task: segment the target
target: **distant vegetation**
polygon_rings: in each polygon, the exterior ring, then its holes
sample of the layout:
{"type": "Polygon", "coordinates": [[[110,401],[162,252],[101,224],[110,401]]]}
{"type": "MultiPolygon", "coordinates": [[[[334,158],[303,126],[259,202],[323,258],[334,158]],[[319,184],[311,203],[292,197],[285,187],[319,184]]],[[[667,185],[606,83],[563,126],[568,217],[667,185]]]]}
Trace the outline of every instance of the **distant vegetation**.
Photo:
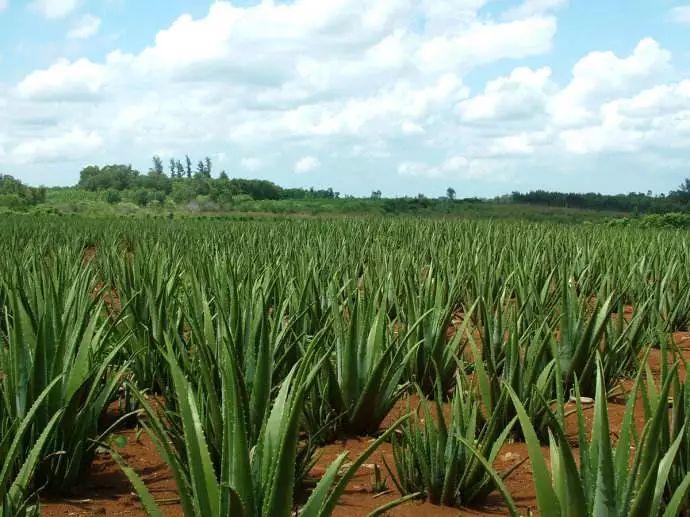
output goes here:
{"type": "Polygon", "coordinates": [[[651,214],[636,218],[627,218],[627,217],[612,219],[608,222],[610,226],[627,226],[632,225],[649,228],[672,228],[683,229],[690,228],[690,213],[672,212],[674,213],[656,214],[651,214]]]}
{"type": "Polygon", "coordinates": [[[215,179],[212,175],[212,160],[207,157],[192,168],[192,160],[186,155],[184,164],[178,160],[170,160],[167,175],[164,169],[163,163],[157,155],[153,157],[153,166],[145,175],[127,165],[88,166],[81,171],[78,187],[88,191],[106,192],[105,200],[111,203],[115,203],[125,200],[144,206],[151,204],[163,204],[167,201],[171,201],[178,205],[192,204],[190,208],[214,211],[247,198],[254,200],[304,199],[336,199],[340,194],[330,189],[325,190],[303,189],[285,189],[268,180],[230,178],[224,170],[215,179]]]}
{"type": "Polygon", "coordinates": [[[4,175],[0,174],[0,206],[12,208],[23,208],[36,205],[45,201],[46,197],[46,188],[35,188],[27,187],[18,180],[8,175],[4,175]]]}
{"type": "Polygon", "coordinates": [[[664,213],[690,210],[690,179],[686,179],[677,190],[671,191],[668,195],[662,194],[654,196],[651,191],[646,193],[635,193],[612,195],[607,195],[596,193],[584,193],[586,194],[550,192],[538,190],[526,193],[513,192],[511,196],[513,202],[520,203],[583,209],[643,213],[664,213]]]}
{"type": "Polygon", "coordinates": [[[224,170],[215,175],[210,157],[195,162],[187,155],[183,160],[171,159],[166,167],[159,156],[154,156],[151,167],[145,174],[125,164],[91,165],[81,170],[78,184],[72,187],[34,188],[26,186],[12,176],[0,175],[0,208],[14,210],[65,213],[122,214],[155,212],[203,214],[234,212],[322,215],[354,214],[385,215],[406,214],[415,215],[541,219],[572,222],[576,221],[610,219],[612,224],[643,224],[655,226],[688,227],[686,214],[690,212],[690,179],[686,179],[679,188],[666,194],[638,193],[607,195],[596,193],[563,193],[538,190],[525,193],[516,192],[491,199],[461,198],[453,187],[438,190],[445,193],[435,198],[422,195],[394,198],[385,197],[381,190],[374,190],[366,197],[345,196],[333,189],[284,188],[270,181],[258,179],[231,178],[224,170]],[[644,218],[654,214],[664,217],[644,218]]]}

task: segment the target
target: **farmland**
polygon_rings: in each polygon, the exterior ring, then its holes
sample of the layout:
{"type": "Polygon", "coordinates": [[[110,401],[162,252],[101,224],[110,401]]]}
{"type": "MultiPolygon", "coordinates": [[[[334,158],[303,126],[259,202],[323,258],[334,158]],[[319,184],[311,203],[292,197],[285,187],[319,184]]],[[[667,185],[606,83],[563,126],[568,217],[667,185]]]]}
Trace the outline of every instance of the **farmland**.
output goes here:
{"type": "Polygon", "coordinates": [[[649,516],[690,514],[690,387],[685,380],[690,314],[690,235],[681,230],[499,221],[361,217],[357,219],[110,219],[7,214],[0,223],[0,516],[117,515],[251,516],[402,515],[512,514],[649,516]]]}

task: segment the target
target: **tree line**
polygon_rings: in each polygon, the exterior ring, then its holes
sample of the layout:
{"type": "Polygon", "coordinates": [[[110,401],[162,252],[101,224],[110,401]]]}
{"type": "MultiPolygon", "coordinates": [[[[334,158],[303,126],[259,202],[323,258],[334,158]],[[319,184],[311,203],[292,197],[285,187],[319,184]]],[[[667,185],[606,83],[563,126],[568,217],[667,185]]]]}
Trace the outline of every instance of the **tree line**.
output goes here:
{"type": "Polygon", "coordinates": [[[116,203],[127,197],[143,207],[154,201],[162,203],[169,199],[176,203],[199,201],[209,201],[222,204],[231,202],[239,196],[247,196],[254,200],[307,199],[336,199],[340,194],[332,189],[317,189],[284,188],[270,181],[258,179],[230,178],[223,169],[217,177],[213,176],[213,164],[210,157],[206,157],[193,167],[191,158],[186,154],[184,161],[171,158],[168,164],[167,175],[160,156],[153,156],[152,166],[145,175],[130,165],[117,164],[102,166],[92,165],[84,168],[80,173],[78,187],[90,191],[106,191],[106,201],[116,203]]]}
{"type": "MultiPolygon", "coordinates": [[[[188,154],[182,159],[171,158],[166,167],[159,156],[152,157],[152,165],[145,174],[126,164],[90,165],[80,170],[78,189],[103,193],[103,198],[111,204],[127,201],[143,206],[154,204],[161,205],[169,202],[176,205],[195,204],[201,209],[220,209],[237,201],[248,200],[279,200],[336,199],[342,196],[331,188],[324,189],[284,188],[268,180],[257,179],[231,178],[223,169],[215,176],[212,159],[208,156],[194,163],[188,154]]],[[[665,214],[679,212],[690,212],[690,177],[677,188],[666,194],[653,195],[652,192],[609,195],[597,193],[568,193],[540,190],[523,193],[517,192],[489,200],[476,198],[458,198],[455,188],[449,186],[443,195],[436,198],[429,198],[423,194],[415,196],[391,198],[384,196],[381,190],[374,190],[369,197],[372,201],[379,203],[383,211],[388,213],[450,210],[452,206],[462,203],[503,203],[617,212],[632,214],[665,214]]],[[[0,206],[15,208],[29,207],[44,202],[46,198],[46,188],[31,188],[11,176],[0,174],[0,206]]]]}
{"type": "Polygon", "coordinates": [[[46,191],[45,187],[33,188],[25,185],[19,180],[9,175],[0,174],[0,206],[11,208],[23,208],[36,205],[45,201],[46,197],[46,191]]]}
{"type": "Polygon", "coordinates": [[[690,178],[686,178],[678,188],[666,194],[653,195],[651,191],[644,193],[634,193],[611,195],[596,193],[566,193],[538,190],[525,193],[513,192],[510,197],[511,201],[515,203],[568,208],[622,212],[640,214],[683,212],[690,211],[690,178]]]}

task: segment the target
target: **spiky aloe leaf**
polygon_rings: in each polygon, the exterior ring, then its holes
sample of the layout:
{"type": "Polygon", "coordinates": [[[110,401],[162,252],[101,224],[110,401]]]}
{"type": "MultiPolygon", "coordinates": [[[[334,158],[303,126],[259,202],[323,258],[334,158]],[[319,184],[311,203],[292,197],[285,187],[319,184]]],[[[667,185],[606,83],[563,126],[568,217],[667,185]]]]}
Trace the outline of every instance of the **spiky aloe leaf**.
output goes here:
{"type": "Polygon", "coordinates": [[[155,500],[143,481],[140,477],[126,462],[117,451],[111,448],[110,450],[110,454],[114,461],[115,461],[131,483],[141,502],[144,509],[149,517],[162,517],[162,513],[155,500]]]}
{"type": "Polygon", "coordinates": [[[616,510],[616,479],[614,473],[613,453],[610,438],[607,404],[607,399],[601,359],[597,358],[596,397],[595,401],[591,452],[596,452],[597,461],[592,462],[596,464],[595,489],[593,508],[593,515],[605,517],[609,516],[613,517],[617,515],[616,510]]]}
{"type": "Polygon", "coordinates": [[[516,394],[509,386],[506,386],[514,405],[524,434],[533,471],[534,481],[539,511],[541,515],[546,515],[556,517],[562,516],[562,510],[556,493],[551,483],[551,478],[545,462],[537,435],[523,406],[516,394]]]}

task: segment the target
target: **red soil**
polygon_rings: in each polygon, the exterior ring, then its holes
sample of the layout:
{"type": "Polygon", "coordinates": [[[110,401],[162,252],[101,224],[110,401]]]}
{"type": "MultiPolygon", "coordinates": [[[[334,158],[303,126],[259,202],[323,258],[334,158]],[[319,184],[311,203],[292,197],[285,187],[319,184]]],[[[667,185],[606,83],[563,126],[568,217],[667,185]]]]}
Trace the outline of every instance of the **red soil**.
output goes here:
{"type": "MultiPolygon", "coordinates": [[[[62,500],[42,500],[41,515],[53,517],[62,516],[82,517],[93,516],[146,516],[129,482],[118,466],[110,458],[110,454],[106,453],[96,457],[84,482],[75,488],[73,496],[62,500]]],[[[141,434],[139,442],[136,441],[136,433],[132,429],[118,433],[127,437],[128,443],[120,452],[125,461],[141,476],[154,497],[161,505],[164,515],[172,517],[182,517],[183,513],[177,501],[177,496],[175,482],[166,466],[162,461],[155,447],[146,433],[141,434]],[[171,500],[170,504],[164,503],[171,500]]]]}

